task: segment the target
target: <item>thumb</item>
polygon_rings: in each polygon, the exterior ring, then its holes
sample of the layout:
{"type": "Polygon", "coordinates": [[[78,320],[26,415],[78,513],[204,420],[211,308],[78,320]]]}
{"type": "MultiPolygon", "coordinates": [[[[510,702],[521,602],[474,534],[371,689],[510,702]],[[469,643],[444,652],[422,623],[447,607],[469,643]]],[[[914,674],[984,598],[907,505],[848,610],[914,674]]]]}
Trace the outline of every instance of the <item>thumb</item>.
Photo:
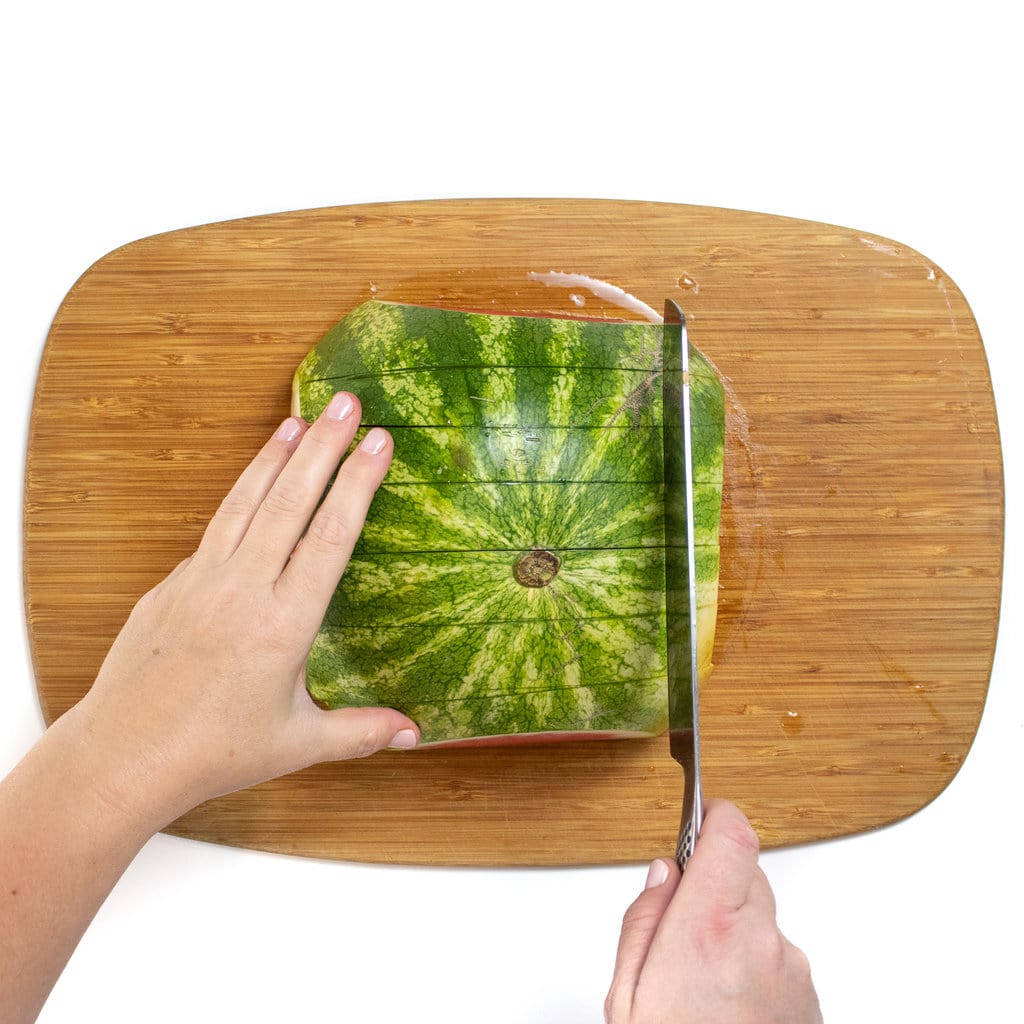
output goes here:
{"type": "Polygon", "coordinates": [[[633,1001],[633,997],[652,942],[665,912],[672,900],[680,881],[680,872],[675,862],[668,859],[658,859],[651,864],[644,890],[630,906],[624,915],[611,987],[605,1004],[606,1021],[626,1020],[633,1001]]]}
{"type": "Polygon", "coordinates": [[[757,834],[741,810],[727,800],[715,799],[706,804],[704,822],[685,878],[687,917],[708,910],[738,911],[747,902],[758,868],[759,842],[757,834]]]}
{"type": "Polygon", "coordinates": [[[388,747],[401,748],[415,747],[419,743],[420,734],[417,725],[399,711],[390,708],[370,707],[357,707],[322,711],[318,714],[320,761],[336,761],[364,757],[388,747]]]}

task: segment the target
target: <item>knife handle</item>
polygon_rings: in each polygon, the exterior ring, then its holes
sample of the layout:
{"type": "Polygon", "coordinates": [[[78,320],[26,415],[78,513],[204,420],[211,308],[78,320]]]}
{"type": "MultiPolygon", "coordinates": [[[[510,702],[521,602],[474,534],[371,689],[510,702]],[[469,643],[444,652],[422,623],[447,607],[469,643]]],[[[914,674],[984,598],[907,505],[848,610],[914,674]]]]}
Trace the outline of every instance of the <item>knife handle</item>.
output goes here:
{"type": "Polygon", "coordinates": [[[688,863],[693,853],[696,840],[696,830],[695,823],[691,817],[686,819],[681,825],[675,858],[681,873],[685,872],[688,863]]]}
{"type": "Polygon", "coordinates": [[[684,771],[684,788],[682,806],[682,813],[675,859],[681,873],[685,871],[687,865],[693,853],[703,820],[703,799],[699,763],[699,752],[694,745],[685,754],[683,767],[684,771]]]}

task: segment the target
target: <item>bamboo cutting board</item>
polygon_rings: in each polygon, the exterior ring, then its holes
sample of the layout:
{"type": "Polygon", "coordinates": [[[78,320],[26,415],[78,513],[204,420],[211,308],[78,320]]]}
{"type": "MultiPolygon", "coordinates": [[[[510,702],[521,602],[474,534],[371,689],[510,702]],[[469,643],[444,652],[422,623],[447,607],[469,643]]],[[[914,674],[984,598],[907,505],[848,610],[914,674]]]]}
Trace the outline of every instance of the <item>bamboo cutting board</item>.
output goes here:
{"type": "MultiPolygon", "coordinates": [[[[999,604],[1003,521],[1002,467],[993,399],[981,338],[963,295],[938,266],[900,243],[833,226],[720,209],[613,201],[478,200],[352,206],[260,217],[178,231],[134,242],[102,258],[74,285],[55,318],[42,358],[31,424],[25,495],[25,591],[32,652],[43,711],[50,722],[83,696],[133,602],[195,548],[206,521],[244,465],[288,411],[293,369],[325,329],[366,298],[521,312],[643,319],[674,297],[687,312],[691,339],[720,369],[727,391],[727,446],[716,667],[701,692],[705,791],[737,801],[770,847],[871,829],[910,814],[935,797],[957,772],[975,734],[991,670],[999,604]]],[[[628,862],[671,853],[678,824],[681,776],[662,739],[524,747],[384,752],[367,760],[319,766],[200,806],[170,827],[179,836],[329,858],[438,864],[557,864],[628,862]]]]}

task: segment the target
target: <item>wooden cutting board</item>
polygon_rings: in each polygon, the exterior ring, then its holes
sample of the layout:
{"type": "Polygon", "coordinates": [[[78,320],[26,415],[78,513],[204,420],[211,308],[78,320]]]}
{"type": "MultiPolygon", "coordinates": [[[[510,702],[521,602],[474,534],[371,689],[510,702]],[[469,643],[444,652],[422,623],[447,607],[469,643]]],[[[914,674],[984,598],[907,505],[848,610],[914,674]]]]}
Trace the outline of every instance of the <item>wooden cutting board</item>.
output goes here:
{"type": "MultiPolygon", "coordinates": [[[[292,370],[325,329],[368,297],[483,309],[641,319],[675,297],[688,313],[691,340],[720,368],[728,398],[721,592],[714,672],[703,684],[701,705],[706,792],[731,797],[749,814],[767,847],[867,830],[909,815],[939,794],[961,765],[976,731],[991,671],[999,605],[1003,522],[1001,457],[989,374],[978,330],[963,295],[937,265],[900,243],[833,226],[727,210],[640,202],[480,200],[354,206],[275,215],[187,229],[134,242],[101,259],[75,284],[56,316],[43,355],[31,423],[25,495],[25,591],[32,652],[43,711],[50,722],[83,696],[133,602],[191,551],[228,486],[288,410],[292,370]]],[[[433,864],[564,864],[638,861],[673,850],[682,779],[662,739],[487,749],[384,752],[368,760],[319,766],[200,806],[169,828],[174,834],[274,851],[342,859],[433,864]]]]}

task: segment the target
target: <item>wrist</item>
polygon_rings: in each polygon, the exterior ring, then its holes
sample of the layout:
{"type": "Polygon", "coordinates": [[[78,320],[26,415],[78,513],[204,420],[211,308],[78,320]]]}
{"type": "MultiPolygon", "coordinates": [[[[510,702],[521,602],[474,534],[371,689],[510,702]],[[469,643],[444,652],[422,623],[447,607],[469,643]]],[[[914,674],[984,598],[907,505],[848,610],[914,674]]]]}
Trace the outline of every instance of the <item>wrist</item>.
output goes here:
{"type": "Polygon", "coordinates": [[[59,750],[69,786],[83,802],[94,807],[97,813],[116,818],[120,827],[128,831],[144,842],[191,807],[165,771],[158,752],[141,737],[122,727],[115,716],[106,714],[87,696],[52,725],[45,738],[59,750]]]}

